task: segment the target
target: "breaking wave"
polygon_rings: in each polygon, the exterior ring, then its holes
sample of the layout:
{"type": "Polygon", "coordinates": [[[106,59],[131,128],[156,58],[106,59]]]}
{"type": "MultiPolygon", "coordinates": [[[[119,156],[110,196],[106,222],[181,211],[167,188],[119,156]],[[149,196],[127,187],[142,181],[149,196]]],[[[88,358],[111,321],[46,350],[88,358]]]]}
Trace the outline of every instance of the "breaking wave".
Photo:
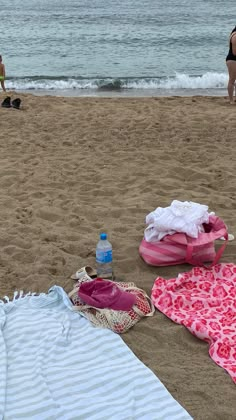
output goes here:
{"type": "Polygon", "coordinates": [[[218,90],[225,89],[227,85],[227,74],[223,73],[214,73],[210,72],[197,76],[193,76],[186,74],[180,74],[176,73],[175,76],[166,78],[154,77],[144,77],[108,78],[98,77],[94,78],[72,77],[52,77],[42,76],[19,78],[9,78],[6,82],[8,90],[23,90],[28,91],[39,90],[54,91],[77,90],[122,90],[131,89],[140,90],[138,89],[146,90],[146,89],[154,91],[156,90],[169,91],[182,90],[186,89],[191,90],[196,90],[213,89],[218,90]]]}

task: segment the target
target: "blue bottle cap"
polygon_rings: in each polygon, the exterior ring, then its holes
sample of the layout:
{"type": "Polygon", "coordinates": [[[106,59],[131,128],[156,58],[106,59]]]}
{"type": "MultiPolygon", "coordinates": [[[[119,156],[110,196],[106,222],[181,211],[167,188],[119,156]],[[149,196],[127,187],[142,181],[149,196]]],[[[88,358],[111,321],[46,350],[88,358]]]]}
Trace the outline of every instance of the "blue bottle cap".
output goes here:
{"type": "Polygon", "coordinates": [[[107,234],[105,233],[101,233],[100,236],[101,241],[102,240],[106,240],[107,238],[107,234]]]}

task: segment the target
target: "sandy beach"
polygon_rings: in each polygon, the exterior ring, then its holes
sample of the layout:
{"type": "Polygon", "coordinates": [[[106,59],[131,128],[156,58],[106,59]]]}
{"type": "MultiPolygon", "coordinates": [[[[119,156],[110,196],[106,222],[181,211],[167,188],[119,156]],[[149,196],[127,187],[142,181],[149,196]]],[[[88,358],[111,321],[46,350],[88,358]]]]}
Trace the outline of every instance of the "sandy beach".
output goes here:
{"type": "MultiPolygon", "coordinates": [[[[231,233],[236,234],[235,204],[236,198],[236,164],[235,149],[236,127],[236,106],[229,106],[226,97],[107,98],[81,98],[45,96],[38,96],[8,92],[12,98],[20,97],[22,101],[21,110],[0,108],[1,129],[0,137],[0,296],[12,296],[15,290],[46,292],[54,283],[63,287],[68,293],[74,284],[70,277],[75,270],[85,265],[94,266],[96,244],[101,231],[106,231],[113,246],[114,268],[117,279],[132,281],[150,293],[155,278],[160,275],[167,279],[191,268],[187,265],[160,268],[147,266],[140,258],[138,250],[145,226],[145,216],[158,206],[167,207],[173,199],[189,200],[208,205],[210,210],[223,218],[231,233]]],[[[157,310],[154,317],[142,321],[122,337],[135,354],[157,375],[171,393],[196,420],[234,420],[236,411],[235,385],[229,375],[214,363],[208,354],[208,345],[194,337],[183,327],[172,322],[157,310]]],[[[236,263],[236,240],[229,243],[221,261],[236,263]]],[[[1,93],[0,101],[7,95],[1,93]]]]}

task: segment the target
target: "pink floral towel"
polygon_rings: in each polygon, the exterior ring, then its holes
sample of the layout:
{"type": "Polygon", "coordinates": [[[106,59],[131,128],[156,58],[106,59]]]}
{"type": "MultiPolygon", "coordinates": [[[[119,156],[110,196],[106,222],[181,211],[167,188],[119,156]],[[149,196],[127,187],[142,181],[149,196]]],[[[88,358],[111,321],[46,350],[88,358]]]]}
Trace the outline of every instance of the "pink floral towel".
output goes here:
{"type": "Polygon", "coordinates": [[[195,267],[189,272],[177,275],[179,277],[168,280],[159,277],[155,280],[151,295],[154,306],[175,322],[181,324],[188,328],[190,332],[199,338],[206,341],[210,344],[209,353],[213,360],[230,374],[236,384],[236,265],[223,263],[216,265],[210,269],[195,267]]]}

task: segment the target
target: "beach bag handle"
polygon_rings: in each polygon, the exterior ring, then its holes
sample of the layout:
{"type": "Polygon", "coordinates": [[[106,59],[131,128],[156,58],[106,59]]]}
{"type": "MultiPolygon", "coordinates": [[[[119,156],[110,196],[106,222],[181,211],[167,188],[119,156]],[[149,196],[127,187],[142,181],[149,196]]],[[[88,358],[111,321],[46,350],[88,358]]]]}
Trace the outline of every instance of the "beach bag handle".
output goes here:
{"type": "Polygon", "coordinates": [[[221,257],[225,249],[228,242],[228,235],[227,228],[223,220],[213,215],[210,219],[212,225],[211,228],[218,228],[218,230],[212,231],[208,233],[203,233],[199,234],[199,238],[193,240],[192,238],[186,236],[187,243],[186,261],[191,264],[194,265],[202,266],[206,268],[212,268],[216,264],[217,264],[221,257]],[[216,253],[215,257],[212,263],[208,266],[204,265],[202,262],[198,261],[193,256],[194,247],[198,245],[203,245],[213,241],[220,238],[224,238],[224,242],[223,244],[216,253]]]}
{"type": "Polygon", "coordinates": [[[143,296],[147,299],[150,305],[150,311],[149,313],[144,315],[139,309],[136,305],[133,305],[133,310],[141,317],[146,316],[144,317],[153,316],[154,312],[155,312],[155,308],[151,299],[144,290],[139,288],[135,286],[131,286],[133,287],[127,287],[125,290],[125,291],[130,290],[130,291],[135,290],[141,292],[143,296]]]}
{"type": "Polygon", "coordinates": [[[216,253],[215,257],[212,263],[208,266],[197,260],[193,258],[193,249],[194,247],[188,243],[187,248],[186,261],[192,265],[199,266],[201,266],[205,268],[211,268],[218,263],[225,250],[226,246],[228,242],[228,235],[224,235],[226,236],[223,236],[225,240],[224,243],[219,249],[216,253]]]}

